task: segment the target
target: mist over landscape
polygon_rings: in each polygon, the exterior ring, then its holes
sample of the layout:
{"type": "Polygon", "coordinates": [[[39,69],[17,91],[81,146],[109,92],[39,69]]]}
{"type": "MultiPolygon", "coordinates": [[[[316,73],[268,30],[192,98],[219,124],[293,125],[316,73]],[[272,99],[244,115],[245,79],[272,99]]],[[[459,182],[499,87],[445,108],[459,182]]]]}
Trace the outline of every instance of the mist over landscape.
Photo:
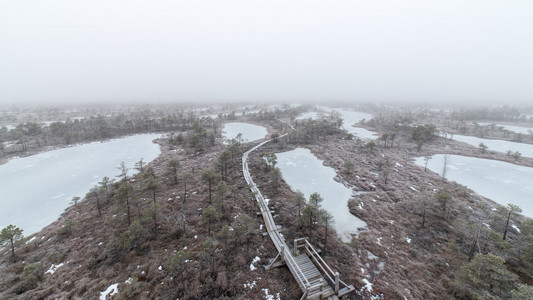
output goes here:
{"type": "Polygon", "coordinates": [[[0,2],[0,299],[328,299],[533,299],[533,38],[533,1],[391,1],[230,1],[54,0],[10,0],[0,2]]]}
{"type": "Polygon", "coordinates": [[[468,103],[525,104],[531,102],[533,73],[532,43],[533,23],[530,13],[533,9],[532,2],[488,1],[317,1],[270,1],[263,3],[236,0],[228,1],[159,1],[152,3],[141,1],[29,1],[3,1],[0,12],[0,66],[0,103],[16,103],[165,102],[318,101],[441,102],[468,103]]]}

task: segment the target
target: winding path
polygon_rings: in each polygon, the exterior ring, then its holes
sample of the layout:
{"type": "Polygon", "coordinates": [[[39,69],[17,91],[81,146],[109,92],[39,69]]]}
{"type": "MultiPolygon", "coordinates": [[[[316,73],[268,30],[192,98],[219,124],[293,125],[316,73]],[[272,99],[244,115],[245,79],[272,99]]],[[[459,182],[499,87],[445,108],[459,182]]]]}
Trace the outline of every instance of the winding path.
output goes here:
{"type": "MultiPolygon", "coordinates": [[[[305,239],[298,239],[294,241],[293,253],[291,252],[273,219],[271,212],[264,197],[252,178],[248,166],[248,155],[272,140],[267,140],[255,146],[243,154],[242,159],[242,163],[244,178],[254,194],[262,214],[267,231],[277,250],[278,254],[274,260],[268,267],[272,266],[275,261],[279,258],[280,262],[286,264],[300,287],[303,293],[302,299],[328,299],[332,300],[354,291],[354,287],[339,280],[339,273],[334,271],[329,267],[310,243],[305,239]],[[304,254],[299,254],[300,247],[306,250],[304,254]],[[343,284],[344,288],[339,290],[339,284],[343,284]],[[323,273],[319,271],[316,266],[319,266],[323,273]],[[327,277],[327,282],[322,273],[327,277]],[[310,260],[313,259],[314,263],[310,260]],[[333,288],[329,285],[332,284],[333,288]]],[[[279,138],[283,137],[288,134],[283,134],[279,138]]]]}

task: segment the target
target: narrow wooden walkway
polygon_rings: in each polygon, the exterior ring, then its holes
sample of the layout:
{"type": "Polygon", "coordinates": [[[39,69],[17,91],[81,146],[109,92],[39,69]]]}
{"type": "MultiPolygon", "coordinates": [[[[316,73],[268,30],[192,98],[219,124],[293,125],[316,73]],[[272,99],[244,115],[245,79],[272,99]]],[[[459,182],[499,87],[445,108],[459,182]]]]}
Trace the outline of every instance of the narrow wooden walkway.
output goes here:
{"type": "Polygon", "coordinates": [[[267,140],[255,146],[243,154],[242,159],[243,173],[246,181],[254,194],[262,214],[268,234],[276,247],[278,254],[267,268],[274,266],[284,264],[287,266],[303,292],[302,299],[320,299],[335,300],[355,290],[353,286],[340,281],[338,272],[334,272],[320,256],[311,244],[305,239],[298,239],[294,241],[293,251],[290,250],[279,230],[273,218],[269,208],[261,192],[251,177],[248,166],[248,158],[249,154],[272,140],[267,140]],[[300,255],[300,248],[304,251],[300,255]],[[343,288],[339,289],[342,283],[343,288]]]}

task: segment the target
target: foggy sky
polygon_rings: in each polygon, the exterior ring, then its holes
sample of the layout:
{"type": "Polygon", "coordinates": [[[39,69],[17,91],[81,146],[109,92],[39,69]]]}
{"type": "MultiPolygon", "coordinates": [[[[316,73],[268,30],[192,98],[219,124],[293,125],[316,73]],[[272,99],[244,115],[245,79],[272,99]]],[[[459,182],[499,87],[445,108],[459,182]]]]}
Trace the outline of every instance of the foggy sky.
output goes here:
{"type": "Polygon", "coordinates": [[[423,0],[277,1],[230,1],[48,0],[5,0],[0,2],[0,103],[89,102],[128,101],[141,102],[238,101],[275,100],[290,101],[447,101],[454,102],[533,103],[533,1],[489,0],[423,0]]]}

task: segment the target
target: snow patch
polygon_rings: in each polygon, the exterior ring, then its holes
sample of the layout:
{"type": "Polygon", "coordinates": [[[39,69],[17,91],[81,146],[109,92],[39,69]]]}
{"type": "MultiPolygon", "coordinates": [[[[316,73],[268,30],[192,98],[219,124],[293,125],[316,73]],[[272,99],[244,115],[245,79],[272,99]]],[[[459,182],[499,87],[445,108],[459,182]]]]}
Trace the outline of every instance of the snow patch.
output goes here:
{"type": "Polygon", "coordinates": [[[248,288],[251,289],[257,285],[256,281],[251,282],[253,283],[247,283],[243,284],[244,288],[248,288]]]}
{"type": "Polygon", "coordinates": [[[511,227],[517,231],[519,233],[521,233],[521,230],[514,224],[512,224],[511,227]]]}
{"type": "Polygon", "coordinates": [[[133,282],[133,278],[129,277],[125,282],[127,284],[131,284],[133,282]]]}
{"type": "Polygon", "coordinates": [[[115,284],[110,285],[105,291],[100,293],[100,295],[99,300],[106,300],[108,295],[111,296],[118,293],[118,287],[119,283],[115,283],[115,284]]]}
{"type": "Polygon", "coordinates": [[[253,271],[257,269],[254,265],[256,263],[260,261],[260,259],[257,255],[252,261],[250,265],[250,270],[253,271]]]}
{"type": "Polygon", "coordinates": [[[276,296],[272,295],[269,294],[269,290],[267,288],[263,288],[262,290],[265,294],[265,299],[268,300],[280,300],[280,294],[278,293],[276,293],[276,296]]]}
{"type": "Polygon", "coordinates": [[[64,265],[65,264],[61,263],[57,265],[53,264],[50,267],[45,273],[46,274],[51,273],[49,274],[54,274],[56,270],[64,265]]]}
{"type": "Polygon", "coordinates": [[[369,279],[363,278],[362,281],[366,284],[361,288],[361,292],[364,292],[362,291],[367,290],[368,292],[372,292],[372,285],[374,285],[367,280],[369,279]]]}
{"type": "Polygon", "coordinates": [[[411,238],[407,237],[406,236],[406,241],[407,243],[411,243],[411,238]]]}
{"type": "Polygon", "coordinates": [[[371,252],[367,250],[367,255],[368,259],[374,260],[379,258],[378,257],[378,256],[375,255],[371,252]]]}

